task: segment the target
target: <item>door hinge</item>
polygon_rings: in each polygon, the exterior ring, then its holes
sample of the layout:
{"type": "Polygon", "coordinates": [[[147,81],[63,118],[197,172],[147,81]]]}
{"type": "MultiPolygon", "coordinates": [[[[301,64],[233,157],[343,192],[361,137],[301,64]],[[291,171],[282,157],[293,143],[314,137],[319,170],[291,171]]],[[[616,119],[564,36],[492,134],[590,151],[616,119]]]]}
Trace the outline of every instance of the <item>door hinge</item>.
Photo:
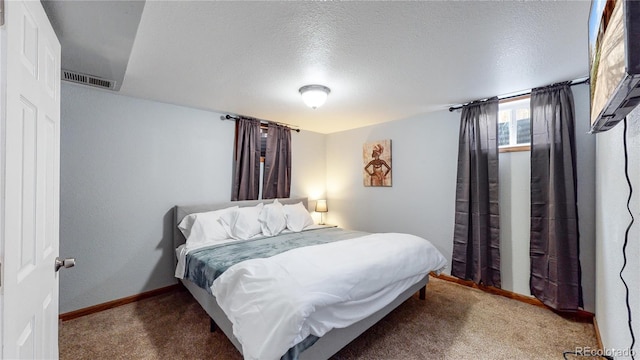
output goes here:
{"type": "Polygon", "coordinates": [[[5,19],[5,0],[0,0],[0,26],[3,26],[5,22],[4,17],[5,19]]]}

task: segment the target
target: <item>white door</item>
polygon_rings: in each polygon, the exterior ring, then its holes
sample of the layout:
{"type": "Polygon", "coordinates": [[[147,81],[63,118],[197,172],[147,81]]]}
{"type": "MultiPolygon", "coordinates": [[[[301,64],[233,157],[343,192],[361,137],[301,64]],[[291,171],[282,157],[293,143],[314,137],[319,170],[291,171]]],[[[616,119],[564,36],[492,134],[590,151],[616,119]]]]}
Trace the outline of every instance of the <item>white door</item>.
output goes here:
{"type": "Polygon", "coordinates": [[[0,29],[0,50],[2,62],[0,73],[0,86],[3,91],[0,133],[0,187],[2,199],[0,207],[0,239],[3,274],[1,287],[2,357],[6,359],[45,359],[58,358],[58,276],[53,268],[59,250],[59,186],[60,128],[60,45],[40,2],[32,0],[9,0],[4,3],[5,23],[0,29]]]}

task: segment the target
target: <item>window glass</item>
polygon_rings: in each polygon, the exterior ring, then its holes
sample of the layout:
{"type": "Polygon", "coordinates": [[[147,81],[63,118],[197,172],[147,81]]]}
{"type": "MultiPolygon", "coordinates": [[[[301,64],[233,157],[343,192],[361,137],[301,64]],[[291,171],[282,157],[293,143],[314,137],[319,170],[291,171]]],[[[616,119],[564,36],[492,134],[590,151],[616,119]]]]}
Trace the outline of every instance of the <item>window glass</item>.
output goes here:
{"type": "Polygon", "coordinates": [[[499,108],[498,139],[498,143],[500,147],[506,147],[520,145],[528,145],[530,142],[530,108],[529,97],[513,101],[505,101],[500,103],[499,108]]]}
{"type": "Polygon", "coordinates": [[[502,110],[504,111],[499,111],[498,134],[498,145],[500,146],[509,145],[510,141],[510,128],[511,112],[507,110],[502,110]]]}
{"type": "Polygon", "coordinates": [[[265,126],[261,126],[260,129],[261,154],[260,152],[261,159],[261,162],[264,162],[264,158],[266,153],[266,145],[268,133],[268,128],[265,126]]]}
{"type": "Polygon", "coordinates": [[[517,144],[521,145],[522,144],[529,144],[530,142],[530,120],[531,119],[527,118],[526,119],[522,119],[516,120],[517,132],[517,141],[516,139],[517,144]]]}
{"type": "Polygon", "coordinates": [[[500,146],[509,145],[510,136],[509,131],[510,123],[508,122],[500,122],[498,125],[498,145],[500,146]]]}

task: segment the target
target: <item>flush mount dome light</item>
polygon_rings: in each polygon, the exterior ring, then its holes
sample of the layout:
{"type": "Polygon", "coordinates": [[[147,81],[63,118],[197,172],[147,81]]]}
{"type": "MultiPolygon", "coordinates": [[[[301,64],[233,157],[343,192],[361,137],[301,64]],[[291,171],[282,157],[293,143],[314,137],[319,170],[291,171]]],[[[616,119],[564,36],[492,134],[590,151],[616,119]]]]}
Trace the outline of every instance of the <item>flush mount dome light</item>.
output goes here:
{"type": "Polygon", "coordinates": [[[301,95],[305,104],[311,108],[315,109],[323,105],[326,101],[327,97],[331,90],[327,87],[322,85],[306,85],[298,89],[301,95]]]}

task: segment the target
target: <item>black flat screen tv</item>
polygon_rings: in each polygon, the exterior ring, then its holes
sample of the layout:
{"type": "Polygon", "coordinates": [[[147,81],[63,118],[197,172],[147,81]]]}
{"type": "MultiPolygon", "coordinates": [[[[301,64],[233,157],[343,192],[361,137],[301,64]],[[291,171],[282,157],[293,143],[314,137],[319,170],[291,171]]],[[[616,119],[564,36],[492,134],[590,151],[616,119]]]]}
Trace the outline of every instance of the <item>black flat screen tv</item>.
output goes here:
{"type": "Polygon", "coordinates": [[[640,103],[640,36],[640,1],[624,0],[592,0],[589,20],[589,54],[590,76],[591,114],[591,132],[595,133],[609,130],[619,122],[640,103]]]}

